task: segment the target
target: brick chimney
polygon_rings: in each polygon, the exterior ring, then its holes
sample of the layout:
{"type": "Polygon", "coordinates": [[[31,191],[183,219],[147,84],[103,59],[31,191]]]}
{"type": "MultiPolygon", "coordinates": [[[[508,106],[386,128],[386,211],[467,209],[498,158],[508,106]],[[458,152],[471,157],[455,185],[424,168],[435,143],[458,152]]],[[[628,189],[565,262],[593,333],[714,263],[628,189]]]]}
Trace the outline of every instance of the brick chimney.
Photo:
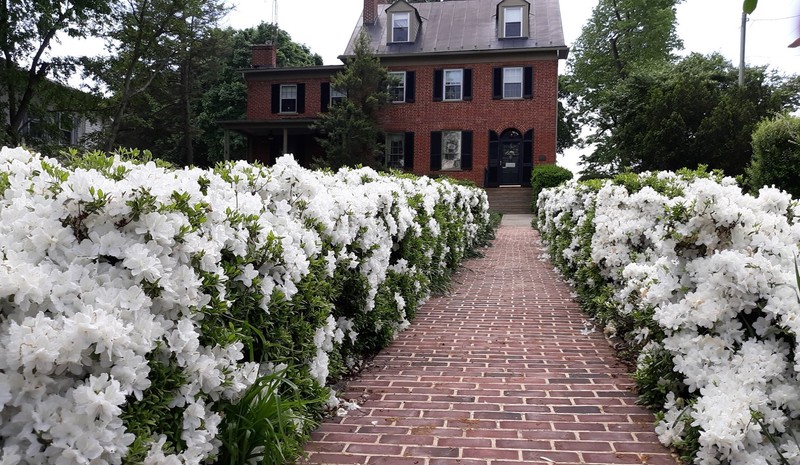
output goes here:
{"type": "Polygon", "coordinates": [[[270,43],[266,43],[264,44],[257,44],[251,45],[251,51],[252,55],[251,64],[254,68],[277,68],[277,53],[274,45],[270,43]]]}
{"type": "Polygon", "coordinates": [[[363,15],[363,25],[371,25],[375,24],[377,17],[377,4],[378,0],[364,0],[363,15]]]}

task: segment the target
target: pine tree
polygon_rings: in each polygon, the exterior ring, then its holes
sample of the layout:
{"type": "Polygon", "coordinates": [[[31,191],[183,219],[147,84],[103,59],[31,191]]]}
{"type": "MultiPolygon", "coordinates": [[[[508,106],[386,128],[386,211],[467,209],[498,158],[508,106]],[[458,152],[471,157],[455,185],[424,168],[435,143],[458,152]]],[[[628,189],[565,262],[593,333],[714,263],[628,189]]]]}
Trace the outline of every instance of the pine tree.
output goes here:
{"type": "Polygon", "coordinates": [[[354,48],[354,56],[346,61],[344,70],[334,76],[331,83],[331,87],[343,93],[347,98],[331,106],[314,127],[325,136],[317,139],[326,154],[326,159],[316,161],[319,165],[337,169],[343,166],[354,166],[359,165],[377,167],[382,166],[382,154],[383,145],[380,141],[382,133],[378,125],[378,110],[389,101],[388,86],[390,79],[387,71],[370,49],[368,36],[362,31],[354,48]]]}

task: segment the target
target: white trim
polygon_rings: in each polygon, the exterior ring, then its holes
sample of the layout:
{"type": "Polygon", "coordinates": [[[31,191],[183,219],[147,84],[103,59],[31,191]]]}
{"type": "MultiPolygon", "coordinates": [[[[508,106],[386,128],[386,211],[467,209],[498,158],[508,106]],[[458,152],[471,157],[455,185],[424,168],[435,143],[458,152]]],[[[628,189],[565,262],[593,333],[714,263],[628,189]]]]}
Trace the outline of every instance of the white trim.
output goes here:
{"type": "MultiPolygon", "coordinates": [[[[464,76],[464,69],[443,69],[443,75],[442,79],[443,83],[442,101],[459,101],[463,100],[464,76]],[[458,83],[459,93],[458,98],[447,98],[447,91],[448,83],[447,78],[448,72],[458,72],[460,77],[458,83]]],[[[454,87],[456,84],[453,84],[454,87]]]]}
{"type": "Polygon", "coordinates": [[[400,132],[398,133],[386,133],[385,146],[385,165],[390,168],[404,169],[405,165],[405,157],[406,153],[405,140],[405,133],[400,132]],[[399,141],[401,150],[399,154],[392,154],[392,143],[393,139],[399,141]],[[392,155],[400,155],[399,165],[393,164],[391,159],[392,155]]]}
{"type": "MultiPolygon", "coordinates": [[[[402,87],[402,98],[399,100],[391,100],[392,103],[406,103],[406,71],[389,71],[389,76],[397,78],[400,82],[399,85],[391,87],[390,90],[402,87]]],[[[391,91],[390,93],[390,98],[392,98],[391,91]]]]}
{"type": "Polygon", "coordinates": [[[279,113],[288,114],[296,114],[298,106],[298,84],[280,84],[279,101],[279,113]],[[294,100],[294,110],[290,111],[284,111],[283,106],[284,100],[294,100]],[[294,88],[294,98],[284,98],[284,88],[290,88],[294,88]]]}
{"type": "Polygon", "coordinates": [[[523,6],[510,6],[504,7],[503,18],[504,22],[503,27],[503,38],[520,38],[524,37],[525,30],[524,32],[523,22],[524,10],[523,6]],[[508,35],[508,23],[516,23],[517,21],[512,22],[508,20],[508,14],[511,10],[515,10],[519,11],[519,20],[520,30],[519,35],[508,35]]]}
{"type": "Polygon", "coordinates": [[[523,98],[524,90],[524,68],[520,67],[510,67],[506,68],[503,68],[502,77],[502,98],[505,100],[517,100],[523,98]],[[507,96],[506,91],[506,84],[516,84],[519,84],[519,96],[507,96]],[[507,76],[506,72],[512,70],[518,70],[519,74],[519,81],[513,81],[507,80],[507,76]]]}
{"type": "Polygon", "coordinates": [[[397,12],[392,14],[391,30],[392,32],[392,43],[399,43],[410,42],[411,36],[411,17],[410,12],[397,12]],[[395,22],[404,18],[406,23],[405,30],[406,28],[406,36],[405,40],[397,40],[395,37],[395,29],[401,29],[402,27],[399,28],[394,25],[397,23],[395,22]]]}

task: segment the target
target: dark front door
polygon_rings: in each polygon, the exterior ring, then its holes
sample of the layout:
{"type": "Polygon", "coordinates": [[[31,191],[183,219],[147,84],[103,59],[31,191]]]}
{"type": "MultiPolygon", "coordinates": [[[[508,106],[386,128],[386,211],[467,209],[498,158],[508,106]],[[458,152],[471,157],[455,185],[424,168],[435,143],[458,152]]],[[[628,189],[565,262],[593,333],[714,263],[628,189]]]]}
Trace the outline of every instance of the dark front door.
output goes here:
{"type": "Polygon", "coordinates": [[[522,163],[522,136],[518,131],[510,129],[503,132],[500,137],[500,176],[499,183],[502,185],[516,185],[521,183],[522,163]]]}

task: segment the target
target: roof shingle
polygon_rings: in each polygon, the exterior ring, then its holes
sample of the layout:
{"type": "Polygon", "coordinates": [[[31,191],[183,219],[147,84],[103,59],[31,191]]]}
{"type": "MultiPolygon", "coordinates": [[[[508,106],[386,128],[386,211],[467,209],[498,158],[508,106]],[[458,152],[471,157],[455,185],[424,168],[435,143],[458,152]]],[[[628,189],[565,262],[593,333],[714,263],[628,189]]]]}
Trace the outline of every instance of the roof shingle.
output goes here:
{"type": "MultiPolygon", "coordinates": [[[[407,44],[386,44],[386,35],[387,20],[385,10],[391,5],[385,4],[378,5],[378,19],[375,24],[367,27],[373,52],[378,56],[468,52],[476,51],[530,49],[540,48],[549,50],[560,49],[567,50],[562,29],[559,0],[531,0],[530,29],[530,38],[502,39],[497,38],[496,11],[499,0],[449,0],[451,1],[412,4],[418,9],[422,22],[416,42],[407,44]]],[[[362,18],[359,19],[343,56],[352,56],[355,42],[362,28],[362,18]]]]}

